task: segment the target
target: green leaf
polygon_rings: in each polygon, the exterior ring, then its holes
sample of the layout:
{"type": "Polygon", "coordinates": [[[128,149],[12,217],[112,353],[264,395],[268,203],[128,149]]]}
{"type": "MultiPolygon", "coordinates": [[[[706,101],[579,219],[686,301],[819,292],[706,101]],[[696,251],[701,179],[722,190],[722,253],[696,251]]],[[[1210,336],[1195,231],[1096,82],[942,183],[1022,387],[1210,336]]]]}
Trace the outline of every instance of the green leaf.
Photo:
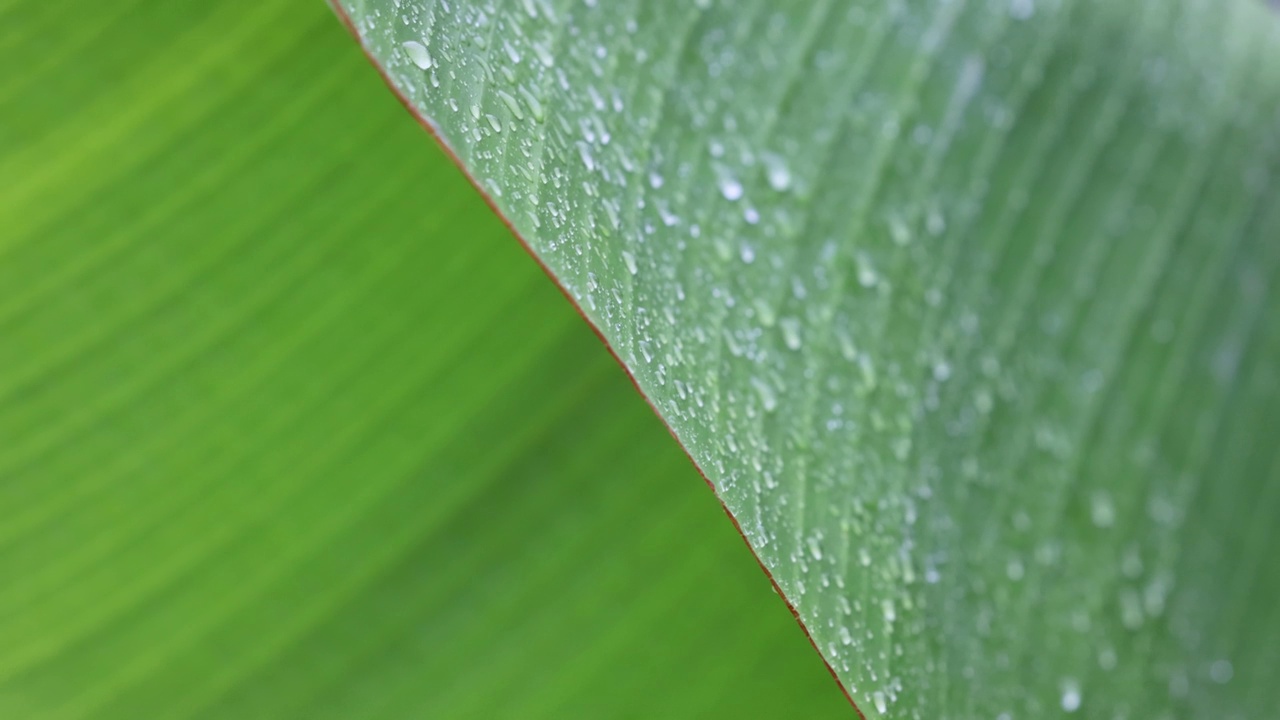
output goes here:
{"type": "Polygon", "coordinates": [[[1271,556],[1280,506],[1280,465],[1272,438],[1280,420],[1280,325],[1274,322],[1280,241],[1280,30],[1267,8],[1247,0],[900,0],[893,2],[604,2],[569,0],[342,0],[361,41],[400,95],[431,126],[615,350],[720,495],[863,714],[869,717],[1033,718],[1075,713],[1095,718],[1266,717],[1279,711],[1280,624],[1274,611],[1280,568],[1271,556]]]}
{"type": "Polygon", "coordinates": [[[842,717],[847,705],[692,468],[589,331],[456,170],[395,103],[323,3],[0,1],[0,257],[0,719],[90,718],[428,718],[703,717],[715,713],[842,717]]]}

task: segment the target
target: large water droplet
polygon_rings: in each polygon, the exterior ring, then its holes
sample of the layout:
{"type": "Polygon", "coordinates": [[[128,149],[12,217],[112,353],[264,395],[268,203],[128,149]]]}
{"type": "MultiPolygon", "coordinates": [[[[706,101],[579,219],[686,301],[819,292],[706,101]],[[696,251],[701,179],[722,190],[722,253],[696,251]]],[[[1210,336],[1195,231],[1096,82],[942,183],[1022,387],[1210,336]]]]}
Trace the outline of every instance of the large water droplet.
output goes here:
{"type": "Polygon", "coordinates": [[[518,88],[518,92],[524,100],[535,120],[539,122],[543,122],[545,118],[544,110],[540,101],[528,90],[522,86],[518,88]]]}
{"type": "Polygon", "coordinates": [[[517,120],[521,120],[525,117],[523,111],[515,97],[508,93],[502,90],[498,90],[497,95],[515,117],[517,120]]]}
{"type": "Polygon", "coordinates": [[[433,65],[433,59],[427,47],[421,43],[416,41],[410,40],[401,44],[406,54],[413,63],[421,70],[429,70],[433,65]]]}

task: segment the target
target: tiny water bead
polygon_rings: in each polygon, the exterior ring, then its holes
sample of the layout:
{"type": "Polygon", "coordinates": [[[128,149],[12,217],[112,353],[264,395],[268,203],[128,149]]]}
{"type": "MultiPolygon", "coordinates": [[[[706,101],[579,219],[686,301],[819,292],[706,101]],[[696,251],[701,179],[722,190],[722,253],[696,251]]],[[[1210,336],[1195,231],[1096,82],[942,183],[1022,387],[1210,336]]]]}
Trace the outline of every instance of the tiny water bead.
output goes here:
{"type": "Polygon", "coordinates": [[[719,181],[719,186],[722,196],[728,201],[733,202],[742,198],[744,194],[744,187],[738,180],[730,176],[724,176],[719,181]]]}
{"type": "Polygon", "coordinates": [[[1115,509],[1109,493],[1104,490],[1099,490],[1092,494],[1090,502],[1090,514],[1093,524],[1100,528],[1109,528],[1115,523],[1115,509]]]}
{"type": "Polygon", "coordinates": [[[758,377],[753,376],[750,381],[757,392],[760,398],[763,409],[767,412],[771,412],[776,409],[778,403],[777,396],[772,386],[766,381],[758,377]]]}
{"type": "Polygon", "coordinates": [[[895,604],[892,599],[886,599],[881,602],[881,607],[884,620],[888,623],[893,623],[896,619],[897,616],[895,604]]]}
{"type": "Polygon", "coordinates": [[[800,321],[795,318],[789,317],[780,319],[778,323],[781,330],[784,342],[787,348],[794,351],[799,350],[802,345],[800,321]]]}
{"type": "Polygon", "coordinates": [[[1062,681],[1061,686],[1060,706],[1065,712],[1072,713],[1080,709],[1082,701],[1082,692],[1078,681],[1073,678],[1067,678],[1062,681]]]}
{"type": "Polygon", "coordinates": [[[766,179],[770,187],[777,192],[784,192],[790,189],[792,182],[792,176],[784,158],[773,153],[765,153],[760,156],[766,172],[766,179]]]}
{"type": "Polygon", "coordinates": [[[811,555],[814,560],[823,560],[823,553],[818,539],[814,537],[810,537],[806,541],[811,555]]]}
{"type": "Polygon", "coordinates": [[[934,207],[926,214],[926,229],[929,234],[933,236],[941,235],[946,229],[946,221],[944,215],[934,207]]]}
{"type": "Polygon", "coordinates": [[[1035,13],[1036,8],[1035,4],[1035,0],[1011,0],[1009,8],[1010,15],[1017,20],[1026,20],[1031,18],[1035,13]]]}
{"type": "Polygon", "coordinates": [[[838,633],[839,639],[842,645],[849,646],[854,644],[854,639],[848,627],[841,625],[838,629],[838,633]]]}
{"type": "Polygon", "coordinates": [[[589,172],[594,171],[596,166],[594,157],[589,146],[584,142],[578,142],[577,145],[579,156],[584,166],[589,172]]]}

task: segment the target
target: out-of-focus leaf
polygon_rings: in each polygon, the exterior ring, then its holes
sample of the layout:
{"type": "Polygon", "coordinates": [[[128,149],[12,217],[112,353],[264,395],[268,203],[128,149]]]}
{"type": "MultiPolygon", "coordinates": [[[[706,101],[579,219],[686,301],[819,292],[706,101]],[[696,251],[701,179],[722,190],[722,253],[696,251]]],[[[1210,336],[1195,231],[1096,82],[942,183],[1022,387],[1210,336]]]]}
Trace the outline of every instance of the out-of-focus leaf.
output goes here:
{"type": "Polygon", "coordinates": [[[1280,714],[1280,626],[1275,611],[1280,569],[1272,556],[1280,499],[1277,264],[1280,260],[1280,32],[1273,14],[1254,0],[935,0],[849,1],[341,0],[362,42],[415,111],[427,120],[601,331],[716,488],[862,711],[872,717],[1037,718],[1073,713],[1100,718],[1265,718],[1280,714]]]}
{"type": "Polygon", "coordinates": [[[93,718],[444,718],[705,717],[710,714],[840,716],[849,709],[696,474],[599,344],[459,174],[391,98],[322,2],[32,2],[0,2],[0,254],[0,719],[93,718]]]}

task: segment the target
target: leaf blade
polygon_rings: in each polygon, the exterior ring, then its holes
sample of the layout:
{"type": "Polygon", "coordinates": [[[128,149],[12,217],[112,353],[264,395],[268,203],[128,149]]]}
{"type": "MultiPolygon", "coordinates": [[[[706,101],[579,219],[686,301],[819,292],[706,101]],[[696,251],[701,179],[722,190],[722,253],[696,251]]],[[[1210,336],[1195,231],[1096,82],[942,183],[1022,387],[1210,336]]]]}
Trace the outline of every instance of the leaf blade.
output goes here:
{"type": "MultiPolygon", "coordinates": [[[[714,484],[817,642],[868,715],[1166,709],[1248,715],[1272,703],[1262,673],[1245,680],[1226,655],[1257,673],[1271,664],[1269,642],[1237,635],[1205,642],[1200,629],[1221,604],[1215,571],[1181,546],[1168,512],[1143,510],[1186,501],[1216,443],[1247,442],[1277,402],[1259,373],[1235,379],[1240,357],[1269,358],[1265,329],[1275,221],[1266,208],[1277,144],[1274,22],[1249,3],[904,3],[878,9],[831,3],[795,9],[703,4],[691,9],[592,4],[348,4],[363,41],[419,113],[451,145],[636,376],[641,386],[714,484]],[[1193,326],[1178,353],[1162,348],[1171,319],[1188,307],[1179,280],[1209,259],[1225,280],[1254,288],[1221,302],[1210,318],[1243,313],[1223,338],[1193,326]],[[1216,441],[1208,428],[1193,429],[1198,455],[1184,456],[1188,427],[1217,423],[1234,402],[1257,417],[1216,441]],[[424,45],[435,65],[422,73],[407,65],[397,43],[424,45]],[[531,122],[501,97],[537,96],[546,122],[531,122]],[[1039,618],[1051,658],[1026,639],[1026,626],[1039,618]],[[1239,245],[1219,246],[1213,224],[1236,225],[1239,245]],[[1177,396],[1188,384],[1209,383],[1205,399],[1177,396]],[[1115,673],[1118,642],[1136,658],[1115,673]],[[850,590],[811,591],[816,584],[859,584],[850,590]],[[1264,333],[1262,349],[1246,353],[1253,330],[1264,333]],[[1205,347],[1225,353],[1214,371],[1205,347]],[[1214,211],[1194,200],[1214,190],[1214,211]]],[[[1234,498],[1251,497],[1275,483],[1261,449],[1228,479],[1234,498]]],[[[1194,523],[1192,545],[1221,531],[1194,523]]]]}

